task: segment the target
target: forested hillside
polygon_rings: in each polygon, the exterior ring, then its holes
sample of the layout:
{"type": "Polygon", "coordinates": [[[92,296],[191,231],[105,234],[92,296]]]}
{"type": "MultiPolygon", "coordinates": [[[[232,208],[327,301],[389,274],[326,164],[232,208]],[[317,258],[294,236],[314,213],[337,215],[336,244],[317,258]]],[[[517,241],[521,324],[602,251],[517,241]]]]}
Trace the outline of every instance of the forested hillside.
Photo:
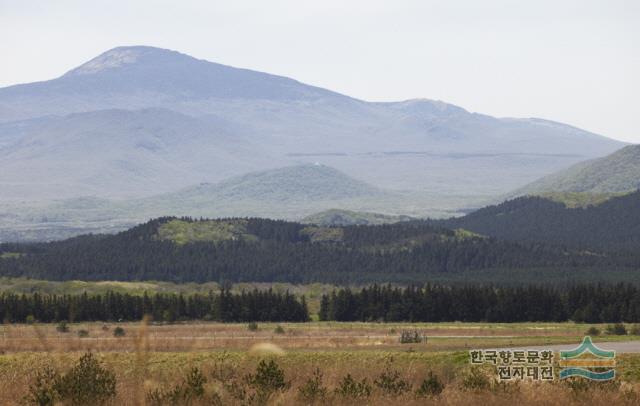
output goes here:
{"type": "Polygon", "coordinates": [[[335,283],[405,282],[424,282],[435,276],[485,270],[508,270],[513,281],[526,276],[524,270],[534,268],[554,272],[591,269],[599,272],[612,269],[633,271],[639,262],[636,253],[610,255],[537,243],[507,242],[459,230],[453,231],[418,222],[371,226],[319,227],[290,222],[259,219],[198,220],[187,218],[159,218],[115,235],[86,235],[63,241],[45,243],[0,245],[0,276],[19,276],[52,280],[162,280],[167,281],[272,282],[276,281],[296,283],[322,282],[335,283]]]}
{"type": "Polygon", "coordinates": [[[544,242],[582,248],[616,250],[638,250],[640,246],[640,191],[626,195],[612,198],[598,205],[581,208],[567,208],[564,204],[540,197],[521,197],[497,205],[484,208],[463,217],[434,222],[444,227],[456,228],[460,227],[481,234],[509,240],[528,242],[544,242]]]}

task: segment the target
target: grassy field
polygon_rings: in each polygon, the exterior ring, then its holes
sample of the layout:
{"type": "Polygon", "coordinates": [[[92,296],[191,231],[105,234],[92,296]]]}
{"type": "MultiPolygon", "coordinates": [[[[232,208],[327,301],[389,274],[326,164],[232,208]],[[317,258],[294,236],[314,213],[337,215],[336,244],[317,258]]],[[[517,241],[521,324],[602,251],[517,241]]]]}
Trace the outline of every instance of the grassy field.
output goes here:
{"type": "MultiPolygon", "coordinates": [[[[56,325],[3,325],[0,330],[0,405],[19,405],[32,390],[40,375],[48,366],[62,374],[68,374],[84,353],[90,350],[105,369],[113,372],[117,381],[116,396],[106,403],[116,405],[199,404],[269,404],[277,405],[302,404],[441,404],[462,405],[489,402],[497,404],[636,404],[640,399],[640,354],[620,354],[617,359],[617,379],[614,383],[589,385],[583,381],[540,383],[528,381],[511,384],[501,384],[495,381],[492,367],[471,368],[468,359],[469,349],[570,343],[578,345],[590,325],[567,323],[527,323],[505,324],[475,323],[315,323],[263,323],[251,328],[245,324],[195,323],[161,325],[142,323],[80,323],[67,325],[67,332],[56,325]],[[426,343],[400,344],[399,337],[402,330],[416,330],[427,337],[426,343]],[[260,380],[260,361],[272,361],[276,369],[263,369],[262,373],[272,374],[260,380]],[[188,388],[197,384],[201,390],[196,397],[188,388]],[[265,382],[278,388],[268,391],[261,386],[265,382]],[[124,330],[124,336],[114,337],[116,327],[124,330]],[[278,370],[284,386],[278,387],[278,370]]],[[[605,336],[597,337],[596,342],[640,339],[634,336],[605,336]]]]}
{"type": "MultiPolygon", "coordinates": [[[[262,323],[257,325],[257,330],[249,330],[247,324],[204,322],[191,322],[182,324],[100,323],[84,323],[68,324],[68,332],[60,332],[58,325],[48,324],[20,325],[6,324],[0,327],[0,350],[6,353],[32,351],[136,351],[140,337],[144,337],[149,351],[160,351],[247,350],[256,344],[266,342],[272,343],[285,350],[298,350],[303,349],[332,351],[337,349],[354,351],[373,350],[405,351],[409,349],[422,352],[451,351],[461,351],[476,348],[516,347],[579,343],[589,327],[595,327],[603,333],[607,325],[590,325],[570,323],[355,323],[329,322],[293,323],[262,323]],[[399,337],[403,330],[417,331],[426,338],[426,342],[412,345],[400,344],[399,337]],[[121,337],[114,337],[113,330],[119,326],[126,333],[121,337]]],[[[640,338],[632,335],[600,335],[596,341],[628,341],[640,338]]]]}
{"type": "MultiPolygon", "coordinates": [[[[617,358],[617,380],[606,384],[593,384],[580,379],[547,383],[527,381],[506,384],[496,381],[494,367],[471,368],[467,351],[484,348],[541,347],[559,344],[578,344],[592,327],[602,332],[594,338],[595,343],[640,340],[637,335],[605,335],[607,325],[566,323],[353,323],[314,321],[309,323],[259,323],[252,327],[239,323],[195,322],[169,324],[153,323],[71,323],[65,326],[52,324],[0,324],[0,405],[45,404],[100,404],[99,399],[82,397],[75,401],[61,389],[53,392],[53,382],[62,382],[80,368],[80,358],[91,352],[99,364],[80,376],[95,374],[96,368],[104,368],[106,376],[112,373],[115,395],[106,398],[105,405],[308,405],[316,404],[345,405],[433,404],[464,405],[488,403],[502,405],[592,405],[640,404],[640,354],[619,354],[617,358]],[[402,331],[416,331],[427,340],[417,343],[400,344],[402,331]],[[57,403],[46,402],[52,392],[58,397],[57,403]],[[38,402],[34,401],[34,393],[40,395],[38,402]]],[[[113,291],[141,294],[145,292],[201,293],[219,289],[217,284],[176,284],[164,282],[49,282],[25,279],[0,279],[0,292],[74,294],[113,291]]],[[[277,291],[287,291],[306,295],[312,315],[317,312],[320,295],[333,289],[332,285],[235,284],[232,291],[271,287],[277,291]]],[[[78,380],[76,375],[73,388],[100,388],[99,382],[78,380]]],[[[637,333],[636,326],[627,325],[627,330],[637,333]]]]}

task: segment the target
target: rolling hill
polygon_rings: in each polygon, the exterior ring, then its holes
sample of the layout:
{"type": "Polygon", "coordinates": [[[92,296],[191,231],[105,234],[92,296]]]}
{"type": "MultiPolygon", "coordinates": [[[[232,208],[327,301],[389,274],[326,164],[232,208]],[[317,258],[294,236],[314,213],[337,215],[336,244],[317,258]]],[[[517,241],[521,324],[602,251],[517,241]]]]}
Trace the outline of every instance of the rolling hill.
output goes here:
{"type": "Polygon", "coordinates": [[[355,179],[333,168],[319,164],[312,165],[299,165],[251,173],[223,181],[216,184],[203,184],[179,191],[178,195],[183,199],[193,198],[198,199],[214,198],[235,201],[251,200],[273,202],[285,202],[294,203],[307,201],[328,200],[368,197],[373,198],[384,195],[383,191],[364,182],[355,179]]]}
{"type": "Polygon", "coordinates": [[[640,188],[640,145],[629,145],[605,157],[579,163],[566,169],[547,176],[518,190],[513,194],[520,195],[539,195],[551,193],[590,193],[595,194],[632,192],[640,188]]]}
{"type": "Polygon", "coordinates": [[[380,189],[325,165],[317,164],[304,164],[253,172],[216,183],[204,183],[173,192],[160,194],[145,198],[116,200],[87,197],[73,198],[35,204],[16,203],[4,211],[0,210],[0,223],[5,225],[0,231],[0,241],[37,240],[47,240],[65,238],[85,232],[110,232],[123,230],[146,219],[161,216],[193,216],[213,218],[266,216],[283,219],[297,219],[338,206],[349,208],[353,210],[379,210],[389,206],[400,211],[409,211],[425,197],[380,189]]]}

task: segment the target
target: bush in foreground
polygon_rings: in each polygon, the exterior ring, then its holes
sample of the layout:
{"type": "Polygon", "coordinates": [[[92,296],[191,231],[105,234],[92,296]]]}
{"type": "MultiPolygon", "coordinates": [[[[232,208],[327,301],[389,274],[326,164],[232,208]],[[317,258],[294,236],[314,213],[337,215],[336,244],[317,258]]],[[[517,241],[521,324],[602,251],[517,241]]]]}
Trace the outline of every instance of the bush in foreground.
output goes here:
{"type": "Polygon", "coordinates": [[[430,371],[427,378],[423,380],[420,386],[416,392],[417,397],[433,397],[438,395],[442,392],[444,388],[444,384],[439,380],[438,376],[434,374],[430,371]]]}
{"type": "MultiPolygon", "coordinates": [[[[170,405],[179,405],[184,404],[188,405],[197,400],[203,400],[205,397],[205,386],[207,379],[198,368],[194,367],[189,370],[183,381],[167,389],[156,389],[148,392],[146,397],[148,404],[155,406],[170,405]]],[[[218,405],[220,400],[216,393],[209,400],[208,404],[218,405]]]]}
{"type": "Polygon", "coordinates": [[[346,398],[354,398],[352,399],[366,398],[370,396],[372,391],[372,387],[368,382],[366,378],[364,378],[360,381],[354,380],[351,374],[347,374],[340,382],[338,386],[335,390],[335,394],[341,397],[346,398]]]}
{"type": "Polygon", "coordinates": [[[312,404],[316,402],[322,402],[326,399],[328,392],[327,388],[323,386],[323,375],[319,368],[316,368],[311,378],[308,379],[298,390],[298,397],[306,404],[312,404]]]}
{"type": "Polygon", "coordinates": [[[258,403],[266,403],[271,396],[276,392],[286,390],[291,384],[285,380],[284,372],[273,359],[268,362],[261,360],[256,369],[256,373],[247,375],[245,378],[245,382],[254,389],[255,393],[253,397],[258,403]]]}
{"type": "Polygon", "coordinates": [[[463,389],[467,390],[478,391],[485,390],[489,389],[491,385],[491,381],[485,372],[481,368],[477,366],[473,366],[463,375],[461,383],[463,389]]]}
{"type": "Polygon", "coordinates": [[[47,406],[54,405],[56,401],[60,397],[57,388],[60,376],[56,370],[49,366],[47,366],[37,372],[33,382],[29,385],[28,392],[24,399],[25,403],[40,406],[47,406]]]}
{"type": "Polygon", "coordinates": [[[398,396],[406,392],[412,391],[411,384],[402,378],[400,372],[396,370],[392,370],[388,365],[383,372],[374,380],[374,384],[386,395],[398,396]]]}
{"type": "Polygon", "coordinates": [[[45,367],[37,373],[33,383],[29,387],[28,393],[24,400],[29,404],[43,406],[54,405],[60,400],[67,404],[81,406],[79,405],[102,404],[116,396],[116,379],[114,373],[104,368],[92,353],[85,353],[78,361],[66,374],[61,375],[51,367],[45,367]]]}

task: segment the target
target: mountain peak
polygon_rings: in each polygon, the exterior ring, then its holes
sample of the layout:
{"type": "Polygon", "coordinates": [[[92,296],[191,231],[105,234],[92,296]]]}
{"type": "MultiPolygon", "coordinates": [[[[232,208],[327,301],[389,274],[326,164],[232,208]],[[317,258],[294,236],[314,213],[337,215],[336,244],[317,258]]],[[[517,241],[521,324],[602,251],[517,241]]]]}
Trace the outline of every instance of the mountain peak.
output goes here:
{"type": "Polygon", "coordinates": [[[78,67],[66,73],[64,76],[86,75],[98,73],[107,70],[143,62],[157,62],[175,61],[180,59],[189,60],[196,59],[176,51],[148,46],[121,46],[109,50],[101,54],[78,67]]]}

